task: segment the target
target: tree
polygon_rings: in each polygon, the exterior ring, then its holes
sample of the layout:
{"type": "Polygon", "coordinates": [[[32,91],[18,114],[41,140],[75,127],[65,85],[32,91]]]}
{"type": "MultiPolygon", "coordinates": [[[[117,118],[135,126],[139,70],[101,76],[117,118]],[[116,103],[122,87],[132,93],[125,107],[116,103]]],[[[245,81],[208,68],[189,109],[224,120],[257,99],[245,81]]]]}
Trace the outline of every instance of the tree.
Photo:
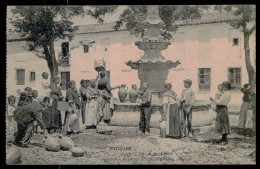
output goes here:
{"type": "MultiPolygon", "coordinates": [[[[171,33],[175,32],[178,28],[176,22],[174,21],[180,20],[184,20],[184,21],[196,19],[200,18],[203,14],[203,12],[209,8],[208,6],[204,5],[159,5],[159,15],[166,26],[162,32],[162,36],[163,35],[165,39],[172,39],[171,33]]],[[[137,6],[133,5],[129,5],[127,9],[126,8],[120,16],[118,21],[116,22],[115,29],[119,28],[125,24],[127,30],[128,30],[133,34],[137,36],[141,34],[142,37],[143,35],[143,30],[144,32],[142,20],[145,20],[147,11],[147,5],[141,5],[137,6]]]]}
{"type": "MultiPolygon", "coordinates": [[[[237,19],[232,21],[230,21],[230,26],[234,28],[235,29],[241,29],[243,33],[244,41],[245,61],[248,75],[249,79],[249,83],[251,87],[252,92],[255,92],[256,79],[255,75],[255,71],[253,67],[251,62],[250,51],[249,41],[250,37],[252,34],[256,29],[256,24],[255,20],[256,14],[256,9],[254,5],[222,5],[218,6],[215,6],[215,10],[222,12],[223,10],[230,13],[237,17],[237,19]]],[[[253,103],[253,118],[254,116],[253,123],[253,130],[256,131],[256,118],[255,120],[256,114],[256,110],[255,103],[253,103]]]]}
{"type": "Polygon", "coordinates": [[[68,20],[75,16],[80,15],[85,13],[83,7],[77,6],[68,7],[62,6],[56,6],[58,7],[50,6],[20,6],[11,10],[15,17],[11,20],[11,24],[15,27],[15,31],[22,34],[20,35],[25,38],[27,45],[31,51],[35,51],[38,55],[40,57],[46,60],[49,69],[51,74],[51,78],[57,76],[58,72],[58,63],[55,56],[54,42],[59,39],[63,39],[67,37],[72,40],[73,34],[77,29],[77,27],[72,27],[73,23],[68,20]]]}
{"type": "Polygon", "coordinates": [[[235,29],[241,29],[243,33],[244,40],[245,60],[248,75],[249,79],[249,83],[251,86],[252,91],[255,91],[255,86],[256,82],[255,75],[255,71],[252,65],[250,55],[250,50],[249,41],[250,37],[255,30],[256,28],[255,18],[256,16],[256,9],[254,5],[217,5],[219,6],[214,6],[215,10],[222,12],[223,10],[227,12],[232,14],[238,18],[229,22],[231,27],[235,29]]]}
{"type": "Polygon", "coordinates": [[[110,13],[114,12],[116,8],[112,6],[102,6],[91,8],[91,7],[87,10],[82,6],[19,6],[11,10],[14,15],[11,20],[11,24],[15,27],[15,32],[20,33],[22,37],[24,37],[28,47],[30,51],[34,51],[37,56],[46,60],[49,69],[51,74],[51,79],[58,75],[58,63],[55,56],[54,43],[56,40],[68,38],[71,41],[75,32],[78,28],[77,26],[73,26],[73,22],[69,21],[72,17],[80,15],[90,15],[97,18],[101,18],[106,13],[110,13]]]}

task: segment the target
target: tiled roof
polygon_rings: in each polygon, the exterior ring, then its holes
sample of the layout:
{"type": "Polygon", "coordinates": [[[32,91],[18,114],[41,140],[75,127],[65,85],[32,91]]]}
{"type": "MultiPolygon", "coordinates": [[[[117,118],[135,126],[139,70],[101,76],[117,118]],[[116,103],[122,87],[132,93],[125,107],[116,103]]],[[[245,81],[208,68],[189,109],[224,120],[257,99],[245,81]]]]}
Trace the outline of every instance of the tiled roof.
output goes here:
{"type": "Polygon", "coordinates": [[[238,17],[233,15],[229,13],[208,13],[204,14],[200,19],[195,19],[191,21],[176,21],[176,24],[179,26],[190,25],[203,24],[212,23],[225,22],[238,19],[238,17]]]}
{"type": "MultiPolygon", "coordinates": [[[[225,22],[233,20],[235,20],[237,17],[231,14],[225,13],[205,13],[200,19],[196,19],[191,21],[176,21],[176,24],[179,26],[191,25],[202,24],[214,23],[221,22],[225,22]]],[[[76,34],[86,34],[95,33],[108,32],[115,31],[114,27],[115,23],[116,22],[111,22],[113,23],[96,24],[86,25],[79,25],[76,34]]],[[[7,40],[12,40],[23,39],[18,35],[20,34],[8,34],[7,36],[7,40]]],[[[127,29],[123,26],[118,30],[125,30],[127,29]]]]}

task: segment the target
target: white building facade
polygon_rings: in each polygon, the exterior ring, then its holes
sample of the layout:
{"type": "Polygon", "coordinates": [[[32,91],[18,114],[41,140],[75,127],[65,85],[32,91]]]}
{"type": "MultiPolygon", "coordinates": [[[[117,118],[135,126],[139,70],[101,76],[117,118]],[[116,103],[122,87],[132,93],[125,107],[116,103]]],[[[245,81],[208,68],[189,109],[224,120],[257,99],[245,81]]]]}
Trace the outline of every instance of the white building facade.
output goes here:
{"type": "MultiPolygon", "coordinates": [[[[230,80],[235,88],[232,92],[232,98],[231,103],[242,103],[242,94],[239,89],[244,83],[248,83],[248,77],[245,62],[245,58],[243,44],[243,34],[240,30],[232,29],[226,21],[233,18],[224,18],[210,14],[196,21],[184,24],[180,24],[178,31],[173,36],[174,41],[166,50],[162,51],[162,55],[169,60],[178,60],[182,63],[169,71],[167,82],[172,83],[173,89],[179,96],[184,87],[182,81],[188,78],[193,81],[192,87],[195,92],[197,100],[207,100],[215,95],[217,91],[217,85],[223,81],[230,80]]],[[[114,23],[106,23],[102,25],[91,25],[79,26],[79,30],[72,41],[62,40],[55,42],[55,50],[58,61],[62,53],[62,46],[68,46],[69,59],[68,63],[59,65],[59,73],[64,81],[75,80],[79,89],[80,79],[96,79],[97,73],[94,69],[94,60],[104,59],[106,63],[106,68],[110,81],[112,87],[121,84],[126,84],[130,89],[132,84],[136,84],[140,87],[137,70],[133,70],[124,63],[130,60],[137,60],[143,55],[143,51],[139,50],[135,43],[139,39],[131,35],[128,31],[123,28],[117,31],[113,29],[114,23]]],[[[42,72],[49,72],[46,61],[37,57],[31,52],[26,51],[25,42],[18,38],[13,38],[9,35],[7,45],[7,95],[17,95],[17,89],[23,90],[28,86],[38,90],[42,72]]],[[[250,38],[251,61],[255,68],[255,31],[250,38]]],[[[117,90],[113,91],[115,97],[118,97],[117,90]]]]}

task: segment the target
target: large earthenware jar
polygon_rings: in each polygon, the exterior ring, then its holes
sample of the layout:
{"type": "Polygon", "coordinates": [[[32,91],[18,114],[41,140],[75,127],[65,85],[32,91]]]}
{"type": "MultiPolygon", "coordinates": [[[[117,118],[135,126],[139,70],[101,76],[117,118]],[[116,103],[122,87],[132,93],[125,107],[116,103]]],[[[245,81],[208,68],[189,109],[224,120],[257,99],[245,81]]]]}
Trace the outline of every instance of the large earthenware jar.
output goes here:
{"type": "Polygon", "coordinates": [[[134,83],[132,86],[132,88],[129,92],[129,96],[131,103],[135,103],[138,96],[138,92],[137,87],[134,83]]]}
{"type": "Polygon", "coordinates": [[[118,92],[118,94],[120,102],[124,102],[127,96],[128,91],[128,87],[124,84],[122,84],[118,92]]]}

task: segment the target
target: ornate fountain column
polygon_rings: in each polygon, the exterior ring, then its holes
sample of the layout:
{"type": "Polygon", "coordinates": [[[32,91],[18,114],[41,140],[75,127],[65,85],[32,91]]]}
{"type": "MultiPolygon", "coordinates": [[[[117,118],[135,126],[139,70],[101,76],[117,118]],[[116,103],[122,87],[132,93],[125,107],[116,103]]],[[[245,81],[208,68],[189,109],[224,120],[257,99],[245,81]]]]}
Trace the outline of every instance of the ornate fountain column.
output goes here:
{"type": "Polygon", "coordinates": [[[139,60],[135,61],[128,61],[126,64],[132,68],[138,70],[138,74],[141,84],[144,82],[149,82],[150,88],[153,93],[153,98],[152,104],[159,101],[163,92],[165,83],[170,69],[177,66],[181,62],[177,61],[166,60],[162,55],[160,51],[167,49],[171,43],[169,40],[165,40],[161,34],[161,30],[165,25],[159,16],[158,5],[149,5],[148,8],[146,20],[143,22],[144,28],[144,35],[141,41],[136,41],[134,45],[137,45],[139,49],[144,50],[144,54],[139,60]]]}

